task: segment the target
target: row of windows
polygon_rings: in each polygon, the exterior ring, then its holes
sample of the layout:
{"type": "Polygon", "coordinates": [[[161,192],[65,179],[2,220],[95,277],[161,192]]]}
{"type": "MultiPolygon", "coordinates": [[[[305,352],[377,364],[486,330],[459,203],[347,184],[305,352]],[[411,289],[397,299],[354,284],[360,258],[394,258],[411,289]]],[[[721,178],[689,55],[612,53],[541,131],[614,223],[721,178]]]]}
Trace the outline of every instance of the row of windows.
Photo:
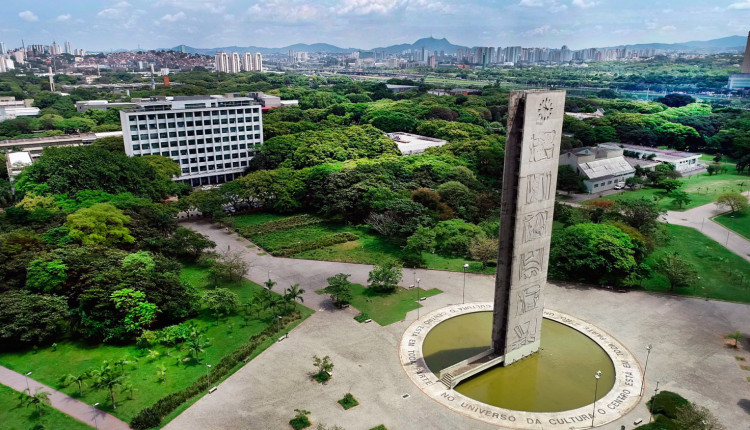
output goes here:
{"type": "MultiPolygon", "coordinates": [[[[210,162],[223,160],[238,159],[242,158],[243,159],[248,158],[248,153],[242,152],[244,153],[238,153],[212,156],[202,157],[186,158],[180,159],[178,164],[192,164],[210,162]]],[[[177,162],[178,160],[173,160],[177,162]]]]}
{"type": "Polygon", "coordinates": [[[152,114],[139,114],[141,115],[133,114],[129,115],[130,122],[137,119],[141,121],[172,118],[190,118],[197,117],[199,118],[204,117],[233,115],[254,113],[258,114],[258,108],[238,109],[233,109],[223,110],[187,112],[152,114]]]}
{"type": "MultiPolygon", "coordinates": [[[[258,118],[249,117],[229,118],[200,121],[202,120],[172,122],[168,123],[164,122],[135,123],[131,123],[129,127],[131,131],[153,129],[170,129],[190,127],[201,127],[215,125],[223,125],[239,123],[245,123],[258,122],[258,118]]],[[[259,129],[259,125],[255,124],[255,130],[259,129]]]]}
{"type": "MultiPolygon", "coordinates": [[[[183,155],[201,153],[222,152],[222,148],[225,151],[230,151],[243,150],[247,148],[252,150],[254,145],[250,144],[238,144],[233,145],[228,145],[213,147],[206,147],[186,149],[180,150],[179,153],[183,155]]],[[[132,147],[134,151],[150,149],[148,145],[145,144],[141,145],[133,145],[132,147]]],[[[151,145],[151,149],[157,149],[159,148],[158,144],[154,143],[151,145]]],[[[173,149],[172,155],[177,155],[178,151],[173,149]]],[[[161,148],[167,148],[166,144],[162,143],[161,148]]],[[[254,146],[260,146],[259,144],[254,146]]]]}
{"type": "Polygon", "coordinates": [[[247,161],[243,161],[239,162],[225,163],[221,164],[221,163],[214,165],[202,166],[186,167],[182,168],[182,172],[186,174],[191,173],[208,171],[212,171],[218,169],[225,169],[243,167],[247,167],[247,161]]]}
{"type": "MultiPolygon", "coordinates": [[[[131,135],[131,141],[143,141],[183,137],[192,137],[196,135],[192,131],[188,131],[186,135],[185,132],[168,132],[135,135],[131,135]]],[[[252,140],[253,139],[260,139],[260,133],[243,135],[236,136],[236,135],[211,138],[205,138],[205,143],[219,142],[252,140]]],[[[211,134],[211,130],[206,130],[206,134],[211,134]]],[[[198,135],[203,135],[203,132],[199,130],[198,135]]],[[[197,140],[203,140],[202,138],[197,140]]],[[[216,134],[221,134],[217,132],[216,134]]]]}

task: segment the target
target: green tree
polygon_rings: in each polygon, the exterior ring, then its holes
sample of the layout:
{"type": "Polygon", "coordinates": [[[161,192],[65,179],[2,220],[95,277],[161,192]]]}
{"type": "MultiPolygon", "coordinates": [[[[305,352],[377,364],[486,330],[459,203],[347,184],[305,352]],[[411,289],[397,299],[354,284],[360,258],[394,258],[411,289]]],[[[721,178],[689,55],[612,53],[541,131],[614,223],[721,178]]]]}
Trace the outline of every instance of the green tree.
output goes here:
{"type": "Polygon", "coordinates": [[[660,186],[663,187],[668,194],[671,193],[679,188],[683,185],[681,181],[672,179],[665,179],[660,182],[660,186]]]}
{"type": "Polygon", "coordinates": [[[285,301],[292,303],[298,301],[302,304],[304,301],[303,295],[305,292],[305,290],[299,287],[299,284],[294,284],[285,290],[284,297],[285,301]]]}
{"type": "Polygon", "coordinates": [[[120,152],[124,153],[124,139],[119,136],[112,136],[110,137],[101,138],[96,140],[91,144],[94,146],[103,148],[111,152],[120,152]]]}
{"type": "Polygon", "coordinates": [[[498,257],[499,239],[490,239],[479,237],[475,237],[472,241],[469,247],[469,251],[472,258],[481,262],[483,271],[486,267],[488,262],[498,257]]]}
{"type": "Polygon", "coordinates": [[[679,208],[681,208],[685,205],[689,204],[692,200],[689,194],[683,191],[673,191],[671,194],[673,203],[678,205],[679,208]]]}
{"type": "Polygon", "coordinates": [[[204,295],[203,300],[204,305],[216,316],[217,320],[222,315],[228,315],[234,312],[240,304],[239,297],[233,292],[225,288],[215,288],[217,289],[207,291],[204,295]]]}
{"type": "Polygon", "coordinates": [[[395,291],[403,276],[401,266],[394,261],[390,261],[376,266],[369,272],[368,283],[368,288],[369,288],[378,293],[391,293],[395,291]]]}
{"type": "Polygon", "coordinates": [[[125,315],[123,320],[124,326],[127,331],[139,334],[155,320],[158,310],[156,305],[147,301],[145,293],[128,288],[124,288],[113,292],[110,299],[115,303],[115,308],[124,311],[125,315]]]}
{"type": "Polygon", "coordinates": [[[27,270],[26,283],[27,288],[35,292],[53,293],[57,293],[60,287],[66,281],[66,275],[65,271],[67,267],[59,258],[51,261],[46,261],[42,259],[36,259],[31,262],[27,270]]]}
{"type": "Polygon", "coordinates": [[[571,166],[567,165],[561,165],[558,169],[557,188],[560,190],[567,191],[569,195],[572,192],[580,192],[585,190],[583,179],[575,172],[571,166]]]}
{"type": "Polygon", "coordinates": [[[669,291],[673,292],[675,287],[687,287],[695,284],[698,280],[698,273],[694,265],[681,257],[676,253],[672,253],[664,256],[657,260],[654,269],[657,272],[662,274],[667,280],[669,284],[669,291]]]}
{"type": "Polygon", "coordinates": [[[734,340],[733,346],[738,349],[739,343],[743,337],[742,333],[740,331],[736,331],[726,336],[729,340],[730,339],[734,340]]]}
{"type": "Polygon", "coordinates": [[[440,194],[442,200],[459,213],[465,213],[468,206],[473,200],[474,195],[468,187],[460,182],[456,181],[449,181],[439,186],[437,189],[438,194],[440,194]]]}
{"type": "Polygon", "coordinates": [[[0,343],[8,347],[19,344],[36,345],[51,341],[59,336],[64,332],[69,316],[68,304],[64,298],[56,296],[50,296],[33,294],[27,291],[11,291],[0,294],[0,343]]]}
{"type": "Polygon", "coordinates": [[[325,290],[329,295],[332,301],[336,306],[341,307],[341,305],[349,303],[352,297],[351,288],[352,290],[352,283],[347,279],[352,275],[348,274],[340,273],[328,278],[327,277],[328,285],[325,290]]]}
{"type": "Polygon", "coordinates": [[[484,237],[484,231],[478,226],[460,219],[451,219],[453,220],[442,221],[437,224],[434,229],[437,246],[437,250],[441,253],[449,255],[462,256],[469,256],[469,246],[472,240],[477,237],[484,237]]]}
{"type": "Polygon", "coordinates": [[[327,355],[321,358],[316,355],[313,355],[314,364],[318,369],[318,374],[327,373],[331,373],[334,367],[334,365],[331,360],[329,356],[327,355]]]}
{"type": "Polygon", "coordinates": [[[85,245],[102,245],[109,246],[132,243],[136,240],[130,234],[130,230],[125,226],[132,219],[110,203],[98,203],[87,208],[83,208],[69,215],[65,226],[70,229],[69,236],[85,245]]]}
{"type": "Polygon", "coordinates": [[[92,372],[93,380],[93,387],[96,389],[102,389],[107,391],[112,401],[113,409],[116,409],[116,404],[115,389],[122,386],[125,381],[124,375],[112,365],[106,361],[105,361],[100,368],[92,372]]]}
{"type": "Polygon", "coordinates": [[[712,414],[707,408],[706,408],[693,403],[678,408],[678,413],[675,419],[673,420],[677,428],[681,430],[704,430],[708,429],[713,430],[725,430],[726,428],[717,417],[712,414]]]}
{"type": "Polygon", "coordinates": [[[719,196],[716,201],[716,205],[722,208],[729,209],[732,213],[741,212],[746,210],[748,206],[748,201],[746,197],[739,193],[735,192],[727,192],[729,193],[724,193],[719,196]]]}
{"type": "Polygon", "coordinates": [[[45,391],[38,387],[34,394],[22,392],[19,396],[20,400],[21,406],[33,406],[36,408],[38,416],[43,415],[43,406],[50,405],[49,395],[51,394],[45,391]]]}
{"type": "Polygon", "coordinates": [[[211,343],[206,339],[204,339],[202,334],[195,332],[190,334],[190,336],[185,343],[185,346],[193,357],[196,362],[200,362],[199,354],[205,352],[205,348],[207,348],[211,343]]]}
{"type": "MultiPolygon", "coordinates": [[[[633,272],[637,265],[634,255],[636,247],[629,236],[617,227],[609,224],[603,224],[584,223],[566,227],[556,238],[551,248],[550,255],[550,269],[555,275],[565,279],[604,284],[619,284],[625,281],[633,272]]],[[[541,270],[541,266],[532,264],[532,260],[529,270],[541,270]]]]}
{"type": "Polygon", "coordinates": [[[652,200],[644,198],[629,200],[621,200],[617,201],[615,211],[622,220],[629,225],[638,229],[641,233],[648,234],[656,230],[659,226],[658,221],[663,213],[658,207],[657,203],[652,200]]]}
{"type": "Polygon", "coordinates": [[[625,184],[628,187],[632,189],[630,190],[634,190],[643,185],[645,181],[642,177],[638,176],[634,176],[626,179],[625,184]]]}
{"type": "Polygon", "coordinates": [[[85,381],[91,378],[91,375],[89,371],[86,371],[75,374],[68,374],[63,377],[61,381],[65,387],[66,386],[76,382],[79,389],[79,397],[82,397],[82,389],[84,385],[86,385],[85,381]]]}

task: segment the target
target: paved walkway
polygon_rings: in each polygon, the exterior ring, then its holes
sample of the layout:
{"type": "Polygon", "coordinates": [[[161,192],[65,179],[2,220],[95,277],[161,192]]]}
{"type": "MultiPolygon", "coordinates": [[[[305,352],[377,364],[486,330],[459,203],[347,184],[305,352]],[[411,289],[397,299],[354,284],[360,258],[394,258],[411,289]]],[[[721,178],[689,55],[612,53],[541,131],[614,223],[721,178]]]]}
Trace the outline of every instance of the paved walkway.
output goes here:
{"type": "MultiPolygon", "coordinates": [[[[750,241],[711,219],[711,218],[726,212],[726,210],[721,209],[713,203],[711,203],[684,211],[668,211],[664,219],[668,223],[680,225],[694,228],[700,231],[705,235],[716,241],[731,251],[745,259],[750,261],[750,241]]],[[[745,195],[749,195],[746,191],[745,195]]]]}
{"type": "MultiPolygon", "coordinates": [[[[286,428],[297,407],[310,410],[313,424],[341,425],[348,430],[365,430],[381,424],[393,430],[420,428],[427,429],[459,428],[485,430],[496,428],[448,410],[424,395],[404,374],[398,355],[398,346],[405,329],[416,317],[416,311],[409,312],[404,321],[381,327],[375,323],[361,324],[352,319],[359,312],[352,308],[340,310],[331,306],[327,297],[316,295],[314,290],[326,287],[326,278],[340,272],[351,273],[353,282],[365,283],[371,266],[364,265],[279,258],[258,255],[258,249],[248,249],[249,241],[206,223],[190,222],[187,226],[207,235],[217,243],[218,249],[247,249],[246,259],[254,265],[248,277],[258,283],[263,282],[271,270],[271,277],[279,283],[275,290],[297,282],[306,290],[304,303],[317,311],[290,334],[289,338],[272,346],[219,385],[218,391],[202,398],[166,426],[166,430],[273,428],[286,428]],[[330,356],[335,366],[332,379],[325,386],[311,381],[313,354],[330,356]],[[346,412],[335,402],[349,391],[361,402],[360,406],[346,412]]],[[[644,390],[650,395],[659,380],[659,389],[679,392],[688,399],[709,408],[731,429],[750,429],[750,397],[745,379],[749,374],[739,368],[734,355],[750,358],[749,352],[726,347],[723,336],[738,329],[747,334],[750,329],[750,305],[739,304],[637,292],[622,293],[596,288],[550,283],[545,292],[545,306],[580,318],[595,324],[621,341],[643,365],[646,359],[646,345],[653,343],[644,390]]],[[[422,314],[453,304],[462,303],[463,273],[417,270],[423,288],[440,288],[443,292],[422,302],[422,314]]],[[[490,301],[494,293],[494,276],[466,274],[466,302],[490,301]]],[[[622,418],[601,428],[608,430],[633,429],[637,420],[649,421],[644,397],[635,409],[622,418]]],[[[407,286],[413,282],[414,271],[406,269],[403,284],[407,286]]]]}
{"type": "Polygon", "coordinates": [[[52,407],[68,415],[93,427],[97,427],[102,430],[129,430],[130,428],[126,423],[111,415],[99,410],[92,406],[71,397],[50,387],[40,383],[30,378],[27,379],[23,374],[13,371],[0,365],[0,383],[20,392],[26,392],[30,387],[31,393],[35,393],[40,389],[49,393],[49,399],[52,407]]]}

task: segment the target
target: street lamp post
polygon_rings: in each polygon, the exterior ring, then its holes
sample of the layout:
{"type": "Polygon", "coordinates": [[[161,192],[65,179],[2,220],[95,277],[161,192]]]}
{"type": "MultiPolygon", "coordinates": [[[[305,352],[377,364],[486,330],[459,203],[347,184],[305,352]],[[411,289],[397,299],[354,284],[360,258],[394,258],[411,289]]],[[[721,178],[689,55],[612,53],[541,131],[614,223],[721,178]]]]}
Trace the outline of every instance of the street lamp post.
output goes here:
{"type": "Polygon", "coordinates": [[[595,386],[594,401],[592,415],[592,421],[591,426],[593,429],[594,425],[594,421],[596,410],[596,403],[598,391],[598,383],[602,373],[599,369],[595,375],[596,382],[595,386]]]}
{"type": "Polygon", "coordinates": [[[641,390],[641,394],[643,394],[645,388],[646,376],[647,369],[650,352],[652,348],[652,344],[649,344],[646,348],[647,352],[647,356],[644,367],[644,373],[643,377],[641,390]]]}
{"type": "Polygon", "coordinates": [[[29,384],[28,380],[28,376],[32,374],[32,372],[30,371],[25,374],[24,373],[26,383],[27,385],[27,390],[29,394],[30,397],[31,395],[31,393],[29,384]]]}
{"type": "Polygon", "coordinates": [[[658,392],[659,381],[657,379],[656,383],[656,387],[654,390],[654,396],[651,400],[650,412],[650,416],[649,423],[652,421],[653,417],[653,409],[655,401],[655,397],[658,392]]]}
{"type": "MultiPolygon", "coordinates": [[[[98,424],[97,420],[98,410],[95,410],[94,413],[95,429],[98,430],[98,424]]],[[[93,405],[95,409],[100,403],[98,402],[93,405]]]]}
{"type": "Polygon", "coordinates": [[[210,364],[206,364],[207,368],[207,389],[209,392],[210,394],[210,376],[209,371],[212,366],[210,364]]]}
{"type": "Polygon", "coordinates": [[[282,316],[281,315],[277,315],[277,333],[280,332],[280,322],[282,318],[282,316]]]}
{"type": "Polygon", "coordinates": [[[469,264],[467,263],[463,265],[463,285],[462,300],[462,304],[465,304],[465,297],[466,277],[466,270],[469,266],[469,264]]]}

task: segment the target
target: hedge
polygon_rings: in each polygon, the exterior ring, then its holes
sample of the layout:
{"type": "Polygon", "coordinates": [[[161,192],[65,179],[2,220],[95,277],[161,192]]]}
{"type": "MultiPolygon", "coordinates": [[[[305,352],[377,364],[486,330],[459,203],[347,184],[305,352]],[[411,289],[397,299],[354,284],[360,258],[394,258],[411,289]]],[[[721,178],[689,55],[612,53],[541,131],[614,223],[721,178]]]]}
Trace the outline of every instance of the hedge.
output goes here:
{"type": "MultiPolygon", "coordinates": [[[[183,390],[166,395],[151,406],[143,409],[134,417],[130,424],[131,428],[135,430],[145,430],[159,426],[163,418],[173,412],[182,404],[197,395],[205,392],[209,381],[204,375],[183,390]]],[[[219,381],[230,373],[232,369],[253,353],[255,349],[270,337],[278,335],[275,325],[271,325],[262,332],[250,338],[249,342],[242,345],[230,354],[224,357],[212,368],[211,377],[214,381],[219,381]]],[[[295,312],[290,315],[283,317],[281,321],[285,327],[289,324],[301,318],[300,312],[295,312]]]]}
{"type": "Polygon", "coordinates": [[[338,233],[328,236],[326,236],[320,239],[297,244],[271,252],[271,255],[279,257],[288,257],[303,252],[346,242],[358,240],[358,236],[349,232],[345,232],[343,233],[338,233]]]}
{"type": "Polygon", "coordinates": [[[253,225],[242,227],[239,231],[241,235],[250,238],[255,237],[273,232],[285,230],[322,223],[324,219],[314,216],[305,214],[290,217],[257,225],[253,225]]]}

